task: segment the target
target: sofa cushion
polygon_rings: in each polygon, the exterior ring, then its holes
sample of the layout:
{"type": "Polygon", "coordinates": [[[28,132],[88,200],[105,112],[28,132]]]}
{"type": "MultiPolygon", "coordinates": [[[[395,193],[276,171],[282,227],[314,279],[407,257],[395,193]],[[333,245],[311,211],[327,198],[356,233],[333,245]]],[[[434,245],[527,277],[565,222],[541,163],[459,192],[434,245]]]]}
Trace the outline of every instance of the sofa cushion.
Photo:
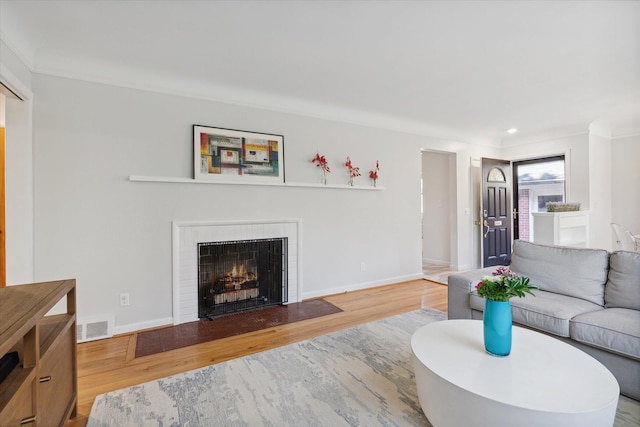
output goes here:
{"type": "Polygon", "coordinates": [[[540,290],[547,291],[578,298],[604,306],[604,290],[608,272],[609,256],[607,250],[562,247],[541,245],[516,239],[514,243],[510,269],[518,274],[529,277],[532,284],[538,286],[540,290]]]}
{"type": "Polygon", "coordinates": [[[469,293],[473,291],[483,276],[492,274],[496,267],[488,267],[488,268],[459,273],[448,276],[448,318],[453,319],[468,319],[473,318],[474,314],[469,305],[469,293]]]}
{"type": "Polygon", "coordinates": [[[570,337],[576,341],[595,347],[621,354],[640,361],[640,311],[621,308],[609,308],[593,312],[581,314],[570,321],[570,337]]]}
{"type": "MultiPolygon", "coordinates": [[[[570,337],[570,320],[577,315],[595,310],[600,311],[604,310],[599,305],[580,299],[538,290],[534,296],[527,295],[523,298],[511,298],[512,314],[514,322],[558,336],[570,337]]],[[[480,311],[484,311],[484,298],[478,296],[475,291],[470,294],[470,302],[471,308],[480,311]]]]}
{"type": "Polygon", "coordinates": [[[640,253],[624,251],[616,251],[611,254],[608,280],[605,289],[605,303],[607,308],[624,308],[640,310],[640,253]]]}

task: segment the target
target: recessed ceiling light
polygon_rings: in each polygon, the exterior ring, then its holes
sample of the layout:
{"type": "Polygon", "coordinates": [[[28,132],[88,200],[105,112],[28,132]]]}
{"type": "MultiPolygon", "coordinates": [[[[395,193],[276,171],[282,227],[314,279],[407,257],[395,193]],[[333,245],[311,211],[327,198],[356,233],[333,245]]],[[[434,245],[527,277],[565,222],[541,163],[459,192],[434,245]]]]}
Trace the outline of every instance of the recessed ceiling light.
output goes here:
{"type": "Polygon", "coordinates": [[[518,132],[518,129],[516,128],[511,128],[506,131],[506,132],[510,134],[514,134],[518,132]]]}

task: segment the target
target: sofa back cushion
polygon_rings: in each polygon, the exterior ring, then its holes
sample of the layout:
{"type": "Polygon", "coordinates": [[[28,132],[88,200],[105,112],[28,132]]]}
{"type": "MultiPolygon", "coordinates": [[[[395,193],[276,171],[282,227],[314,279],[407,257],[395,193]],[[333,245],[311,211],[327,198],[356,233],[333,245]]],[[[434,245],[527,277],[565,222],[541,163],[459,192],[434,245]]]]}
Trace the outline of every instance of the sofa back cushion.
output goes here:
{"type": "Polygon", "coordinates": [[[608,271],[609,255],[607,250],[575,248],[542,245],[516,239],[514,243],[510,269],[518,274],[529,277],[531,282],[542,290],[583,299],[604,306],[604,294],[608,271]]]}
{"type": "Polygon", "coordinates": [[[605,302],[607,308],[624,308],[640,310],[640,253],[624,251],[616,251],[611,254],[608,279],[605,289],[605,302]]]}

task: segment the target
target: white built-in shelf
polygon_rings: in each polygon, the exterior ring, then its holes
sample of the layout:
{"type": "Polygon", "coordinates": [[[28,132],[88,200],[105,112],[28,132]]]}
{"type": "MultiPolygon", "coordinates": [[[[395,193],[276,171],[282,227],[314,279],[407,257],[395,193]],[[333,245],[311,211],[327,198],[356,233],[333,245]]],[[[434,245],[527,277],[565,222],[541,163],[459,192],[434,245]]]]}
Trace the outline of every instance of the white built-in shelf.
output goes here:
{"type": "Polygon", "coordinates": [[[142,176],[137,176],[133,175],[129,177],[129,181],[142,182],[180,183],[195,184],[239,185],[275,186],[290,187],[324,188],[338,189],[359,190],[366,190],[381,191],[385,189],[384,187],[339,185],[327,184],[327,185],[311,183],[300,183],[288,182],[282,183],[260,182],[221,181],[215,181],[197,180],[192,178],[176,177],[142,176]]]}
{"type": "Polygon", "coordinates": [[[532,213],[534,220],[533,232],[534,236],[533,241],[540,244],[579,247],[588,247],[589,237],[589,228],[588,211],[570,211],[568,212],[536,212],[532,213]]]}

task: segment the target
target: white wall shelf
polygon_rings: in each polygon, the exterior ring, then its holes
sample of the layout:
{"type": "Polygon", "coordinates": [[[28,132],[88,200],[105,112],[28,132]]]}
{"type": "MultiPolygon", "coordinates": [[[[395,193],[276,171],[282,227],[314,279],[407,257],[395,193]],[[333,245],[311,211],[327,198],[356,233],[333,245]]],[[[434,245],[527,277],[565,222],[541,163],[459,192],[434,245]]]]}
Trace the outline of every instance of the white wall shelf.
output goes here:
{"type": "Polygon", "coordinates": [[[259,182],[220,181],[213,181],[197,180],[192,178],[176,177],[144,176],[139,176],[133,175],[129,177],[129,181],[140,182],[180,183],[193,184],[205,184],[228,185],[245,185],[268,186],[295,187],[320,188],[342,189],[353,190],[366,190],[381,191],[385,189],[384,187],[338,185],[326,184],[328,185],[309,183],[301,183],[289,182],[281,183],[259,182]]]}

